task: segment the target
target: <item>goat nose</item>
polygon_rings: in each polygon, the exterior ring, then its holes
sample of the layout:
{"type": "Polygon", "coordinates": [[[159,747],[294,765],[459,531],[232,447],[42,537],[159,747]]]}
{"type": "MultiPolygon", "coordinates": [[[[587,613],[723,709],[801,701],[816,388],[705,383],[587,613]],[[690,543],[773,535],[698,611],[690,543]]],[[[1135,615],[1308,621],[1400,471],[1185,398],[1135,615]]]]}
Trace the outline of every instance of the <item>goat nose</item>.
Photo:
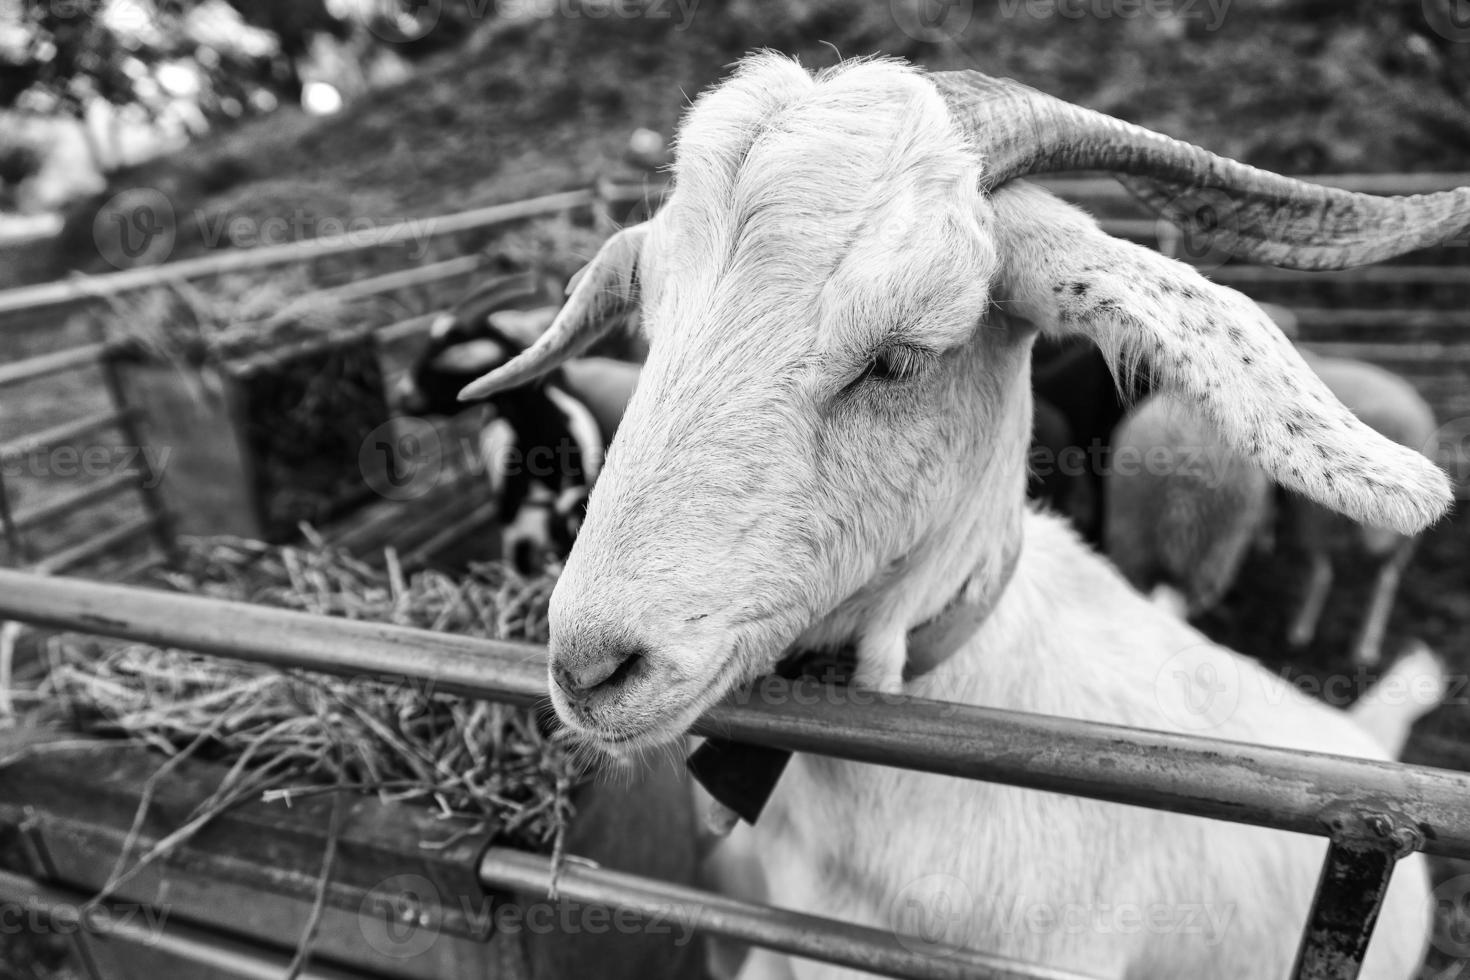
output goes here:
{"type": "Polygon", "coordinates": [[[594,658],[584,659],[574,664],[561,663],[554,666],[552,673],[557,684],[568,697],[577,700],[584,700],[594,693],[610,691],[620,686],[633,676],[644,658],[641,650],[614,650],[594,658]]]}

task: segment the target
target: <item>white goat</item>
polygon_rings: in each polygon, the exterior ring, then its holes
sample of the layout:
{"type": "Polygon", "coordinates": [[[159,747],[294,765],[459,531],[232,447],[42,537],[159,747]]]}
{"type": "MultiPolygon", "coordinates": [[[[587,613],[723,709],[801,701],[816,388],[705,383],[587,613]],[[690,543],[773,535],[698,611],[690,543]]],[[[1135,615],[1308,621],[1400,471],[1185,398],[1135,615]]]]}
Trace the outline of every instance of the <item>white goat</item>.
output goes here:
{"type": "MultiPolygon", "coordinates": [[[[1287,528],[1296,545],[1308,555],[1311,569],[1288,633],[1288,641],[1297,648],[1311,643],[1334,580],[1333,556],[1376,564],[1374,586],[1353,646],[1353,661],[1367,665],[1377,664],[1401,575],[1414,553],[1417,537],[1393,529],[1366,524],[1358,526],[1314,502],[1293,496],[1286,501],[1287,528]]],[[[1378,366],[1351,359],[1308,355],[1307,362],[1332,392],[1346,404],[1362,422],[1402,446],[1424,449],[1432,441],[1437,426],[1433,410],[1408,381],[1378,366]]]]}
{"type": "MultiPolygon", "coordinates": [[[[1439,517],[1451,500],[1447,479],[1424,458],[1367,430],[1327,391],[1256,305],[1177,262],[1103,234],[1088,216],[1013,178],[1043,170],[1098,169],[1143,176],[1136,189],[1155,204],[1207,179],[1230,190],[1237,252],[1278,264],[1322,268],[1370,262],[1460,232],[1470,208],[1464,195],[1369,199],[1264,173],[1008,83],[969,72],[928,75],[886,60],[851,64],[812,76],[787,59],[759,54],[693,105],[679,132],[674,192],[655,219],[614,236],[585,271],[568,305],[539,344],[463,393],[475,398],[544,371],[594,340],[603,308],[639,299],[652,351],[550,607],[552,700],[562,722],[595,744],[622,750],[673,742],[711,705],[797,647],[857,646],[856,683],[974,704],[1383,759],[1390,753],[1361,727],[1151,605],[1059,521],[1023,505],[1030,417],[1029,350],[1037,330],[1090,335],[1120,365],[1146,360],[1155,379],[1197,403],[1226,439],[1282,482],[1355,517],[1412,532],[1439,517]],[[955,656],[903,682],[907,632],[959,598],[994,609],[955,656]],[[1204,657],[1231,686],[1235,708],[1205,719],[1187,712],[1207,677],[1182,668],[1204,657]]],[[[929,937],[1099,976],[1206,979],[1282,977],[1290,966],[1326,844],[1320,839],[1053,794],[798,754],[755,830],[775,902],[856,922],[890,926],[900,899],[961,910],[929,937]],[[1133,928],[1069,922],[1074,909],[1089,917],[1133,909],[1133,928]]],[[[1425,864],[1415,855],[1399,865],[1362,976],[1406,979],[1416,967],[1428,924],[1425,864]]],[[[801,978],[852,976],[848,971],[798,960],[789,964],[801,978]]],[[[764,953],[746,964],[749,977],[777,963],[764,953]]]]}
{"type": "Polygon", "coordinates": [[[1133,586],[1182,618],[1202,614],[1220,602],[1233,583],[1251,544],[1264,540],[1272,518],[1272,485],[1265,473],[1223,442],[1211,425],[1181,399],[1161,392],[1148,398],[1130,411],[1113,435],[1110,467],[1106,479],[1105,545],[1108,556],[1133,586]]]}

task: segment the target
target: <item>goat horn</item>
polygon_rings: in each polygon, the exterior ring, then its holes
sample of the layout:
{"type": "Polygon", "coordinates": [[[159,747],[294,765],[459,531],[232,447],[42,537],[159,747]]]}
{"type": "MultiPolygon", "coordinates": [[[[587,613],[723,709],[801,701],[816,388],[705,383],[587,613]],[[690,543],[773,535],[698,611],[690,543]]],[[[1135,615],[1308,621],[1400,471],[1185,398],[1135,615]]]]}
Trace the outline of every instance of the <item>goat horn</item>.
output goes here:
{"type": "Polygon", "coordinates": [[[985,157],[986,171],[981,181],[987,191],[1025,175],[1096,169],[1112,173],[1151,210],[1166,216],[1210,205],[1222,246],[1239,257],[1289,268],[1308,270],[1344,269],[1372,263],[1449,240],[1470,227],[1470,188],[1414,196],[1378,197],[1309,183],[1261,170],[1098,112],[1075,106],[1016,82],[967,70],[930,75],[954,116],[985,157]]]}
{"type": "Polygon", "coordinates": [[[637,260],[647,233],[647,222],[621,230],[607,240],[594,258],[575,275],[568,286],[569,298],[551,324],[535,343],[500,368],[467,385],[458,395],[461,401],[480,399],[530,382],[568,359],[576,356],[609,331],[619,315],[634,301],[637,291],[637,260]]]}

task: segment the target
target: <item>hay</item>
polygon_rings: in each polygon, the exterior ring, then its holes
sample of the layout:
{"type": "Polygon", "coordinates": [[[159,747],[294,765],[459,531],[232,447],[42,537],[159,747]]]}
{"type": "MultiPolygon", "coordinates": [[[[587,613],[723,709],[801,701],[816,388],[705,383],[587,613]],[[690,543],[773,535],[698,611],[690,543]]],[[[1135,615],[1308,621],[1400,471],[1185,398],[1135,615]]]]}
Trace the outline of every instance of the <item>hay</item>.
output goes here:
{"type": "MultiPolygon", "coordinates": [[[[445,834],[420,846],[440,847],[466,833],[492,830],[504,844],[554,852],[571,814],[570,792],[585,777],[569,742],[542,729],[532,711],[441,694],[416,683],[289,672],[178,650],[66,634],[49,640],[50,671],[37,692],[34,723],[58,725],[87,734],[133,740],[170,757],[163,774],[184,758],[203,758],[228,767],[215,801],[245,797],[288,802],[298,796],[349,789],[392,801],[429,807],[445,821],[445,834]]],[[[479,566],[461,580],[430,570],[406,576],[390,552],[387,570],[377,570],[328,547],[273,547],[230,538],[186,548],[180,571],[158,573],[162,585],[179,591],[354,619],[398,624],[465,635],[545,642],[550,580],[525,580],[498,565],[479,566]]]]}

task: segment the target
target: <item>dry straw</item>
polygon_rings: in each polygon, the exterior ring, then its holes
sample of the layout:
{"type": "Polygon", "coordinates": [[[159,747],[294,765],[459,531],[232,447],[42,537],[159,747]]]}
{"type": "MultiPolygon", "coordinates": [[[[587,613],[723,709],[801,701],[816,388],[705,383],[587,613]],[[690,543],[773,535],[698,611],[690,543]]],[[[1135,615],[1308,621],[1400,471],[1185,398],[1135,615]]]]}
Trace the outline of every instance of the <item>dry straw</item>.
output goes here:
{"type": "MultiPolygon", "coordinates": [[[[349,791],[374,794],[385,801],[428,807],[443,820],[443,833],[418,845],[439,848],[467,834],[492,830],[502,843],[560,854],[574,789],[586,776],[572,745],[546,728],[532,711],[436,693],[421,684],[290,672],[183,651],[68,634],[48,640],[50,670],[33,693],[30,722],[146,744],[168,758],[143,790],[132,834],[99,900],[230,808],[248,800],[288,802],[305,795],[349,791]],[[219,786],[183,826],[139,855],[132,854],[155,787],[181,765],[202,760],[220,767],[219,786]]],[[[424,628],[471,636],[545,642],[550,579],[526,580],[500,565],[480,565],[459,579],[429,569],[407,574],[391,551],[382,570],[315,542],[311,547],[276,547],[235,539],[217,539],[189,547],[178,570],[158,573],[163,586],[192,594],[247,601],[326,615],[424,628]]],[[[318,917],[336,848],[329,846],[318,891],[318,917]]],[[[307,926],[295,970],[303,964],[313,925],[307,926]]]]}

